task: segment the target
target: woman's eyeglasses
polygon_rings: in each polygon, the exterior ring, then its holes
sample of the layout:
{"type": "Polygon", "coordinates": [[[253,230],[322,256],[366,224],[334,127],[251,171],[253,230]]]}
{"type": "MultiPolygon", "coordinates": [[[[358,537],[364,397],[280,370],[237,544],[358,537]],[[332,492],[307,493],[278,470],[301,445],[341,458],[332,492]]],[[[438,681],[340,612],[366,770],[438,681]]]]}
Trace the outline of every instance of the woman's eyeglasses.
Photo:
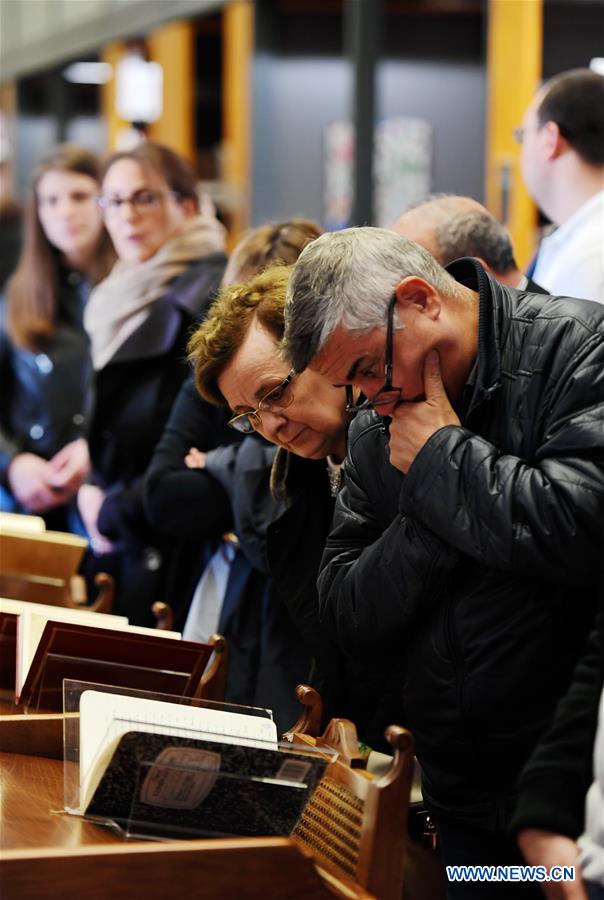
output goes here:
{"type": "Polygon", "coordinates": [[[385,381],[381,388],[371,397],[358,404],[348,402],[345,411],[355,413],[370,408],[388,405],[399,400],[401,393],[401,388],[396,388],[392,386],[393,366],[393,325],[394,309],[396,302],[396,292],[390,298],[387,314],[387,324],[384,375],[385,381]]]}
{"type": "Polygon", "coordinates": [[[228,426],[244,434],[250,434],[262,426],[260,413],[264,411],[268,412],[281,411],[290,406],[294,399],[293,391],[290,386],[296,374],[292,369],[285,379],[267,393],[260,401],[256,409],[235,415],[227,422],[228,426]]]}
{"type": "Polygon", "coordinates": [[[116,195],[102,195],[96,198],[97,204],[106,215],[115,215],[125,203],[130,205],[135,212],[142,215],[159,206],[165,197],[172,197],[178,201],[183,197],[176,191],[157,191],[142,189],[135,192],[128,197],[120,197],[116,195]]]}

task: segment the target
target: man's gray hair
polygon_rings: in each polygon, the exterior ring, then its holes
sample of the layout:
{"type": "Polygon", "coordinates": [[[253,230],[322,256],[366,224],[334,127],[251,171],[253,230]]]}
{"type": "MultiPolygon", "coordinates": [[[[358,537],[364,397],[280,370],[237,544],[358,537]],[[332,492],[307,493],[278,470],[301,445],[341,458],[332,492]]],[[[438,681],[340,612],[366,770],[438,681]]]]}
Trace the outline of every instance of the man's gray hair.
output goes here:
{"type": "Polygon", "coordinates": [[[465,256],[482,258],[496,275],[505,275],[518,268],[515,258],[511,236],[506,227],[501,223],[483,206],[469,197],[442,193],[429,196],[426,200],[409,207],[399,221],[403,223],[407,214],[414,213],[417,220],[421,214],[426,229],[432,231],[439,262],[443,265],[447,265],[454,260],[465,256]]]}
{"type": "Polygon", "coordinates": [[[517,268],[510,234],[505,227],[487,212],[474,211],[460,214],[449,219],[441,224],[436,230],[436,240],[442,259],[448,263],[462,256],[481,257],[495,273],[503,275],[517,268]]]}
{"type": "Polygon", "coordinates": [[[457,294],[458,283],[420,246],[393,232],[371,227],[359,227],[324,234],[306,247],[295,264],[289,282],[285,313],[285,332],[281,348],[297,372],[303,371],[340,324],[348,330],[364,332],[385,324],[389,300],[401,280],[409,276],[420,276],[445,296],[457,294]]]}

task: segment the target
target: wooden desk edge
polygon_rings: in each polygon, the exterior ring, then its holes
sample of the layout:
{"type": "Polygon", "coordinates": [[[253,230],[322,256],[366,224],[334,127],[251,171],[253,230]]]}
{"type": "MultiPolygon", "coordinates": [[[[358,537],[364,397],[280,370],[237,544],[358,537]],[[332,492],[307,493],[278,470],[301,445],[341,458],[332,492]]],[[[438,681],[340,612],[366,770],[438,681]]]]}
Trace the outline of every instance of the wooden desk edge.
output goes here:
{"type": "Polygon", "coordinates": [[[289,838],[260,838],[208,839],[162,843],[133,843],[65,848],[50,847],[4,851],[0,857],[0,878],[4,900],[37,900],[42,894],[50,900],[62,900],[66,896],[87,896],[88,900],[106,899],[107,884],[112,886],[111,896],[117,900],[125,900],[143,892],[147,898],[162,898],[179,895],[202,884],[208,896],[263,898],[292,896],[291,889],[299,900],[333,900],[334,895],[351,900],[363,900],[374,897],[358,885],[337,879],[331,874],[318,870],[311,856],[289,838]]]}
{"type": "Polygon", "coordinates": [[[126,841],[122,844],[90,845],[75,847],[60,847],[54,846],[6,850],[0,851],[0,862],[31,859],[54,859],[59,857],[65,861],[73,858],[121,855],[139,856],[159,854],[212,852],[217,853],[236,850],[279,848],[295,846],[290,838],[276,837],[258,838],[228,838],[181,840],[165,842],[161,841],[145,842],[126,841]]]}
{"type": "Polygon", "coordinates": [[[64,714],[47,713],[45,714],[21,714],[0,716],[0,751],[35,756],[57,759],[63,759],[63,732],[64,714]]]}

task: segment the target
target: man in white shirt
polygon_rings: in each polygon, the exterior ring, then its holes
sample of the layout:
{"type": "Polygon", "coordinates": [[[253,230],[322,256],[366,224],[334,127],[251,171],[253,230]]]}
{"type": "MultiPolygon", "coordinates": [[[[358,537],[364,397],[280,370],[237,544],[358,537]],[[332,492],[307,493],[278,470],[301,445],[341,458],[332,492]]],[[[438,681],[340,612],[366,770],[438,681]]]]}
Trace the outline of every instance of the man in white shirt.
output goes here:
{"type": "Polygon", "coordinates": [[[546,83],[537,93],[526,112],[518,137],[522,145],[522,171],[525,182],[533,198],[557,229],[542,241],[533,278],[553,295],[567,295],[604,302],[604,76],[587,69],[576,69],[557,76],[546,83]]]}

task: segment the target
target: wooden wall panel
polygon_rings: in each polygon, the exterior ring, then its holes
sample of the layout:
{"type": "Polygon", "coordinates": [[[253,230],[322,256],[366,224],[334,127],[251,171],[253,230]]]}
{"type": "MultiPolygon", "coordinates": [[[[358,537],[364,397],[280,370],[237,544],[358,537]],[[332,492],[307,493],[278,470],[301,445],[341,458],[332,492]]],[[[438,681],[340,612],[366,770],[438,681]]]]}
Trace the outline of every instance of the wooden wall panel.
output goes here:
{"type": "Polygon", "coordinates": [[[195,72],[194,67],[194,27],[192,21],[176,21],[168,24],[154,31],[147,40],[150,61],[159,62],[163,68],[163,112],[161,118],[149,127],[149,139],[167,145],[193,161],[195,157],[194,109],[195,72]]]}
{"type": "Polygon", "coordinates": [[[238,237],[249,225],[251,159],[251,129],[252,125],[251,90],[254,32],[254,17],[253,4],[247,0],[236,0],[224,9],[223,20],[223,178],[231,188],[236,202],[231,229],[231,238],[236,241],[238,237]]]}
{"type": "Polygon", "coordinates": [[[526,266],[535,248],[536,228],[536,209],[523,183],[520,168],[520,148],[514,141],[512,133],[514,128],[520,125],[525,111],[540,82],[542,65],[543,0],[489,0],[488,7],[486,176],[485,194],[487,207],[511,230],[518,263],[522,267],[526,266]]]}
{"type": "MultiPolygon", "coordinates": [[[[127,123],[120,119],[115,108],[115,77],[113,76],[109,81],[101,86],[101,113],[106,124],[107,134],[107,141],[106,152],[114,152],[117,148],[117,140],[119,132],[127,127],[127,123]]],[[[115,68],[125,51],[125,45],[121,42],[113,42],[106,45],[101,52],[101,60],[111,65],[115,74],[115,68]]]]}

